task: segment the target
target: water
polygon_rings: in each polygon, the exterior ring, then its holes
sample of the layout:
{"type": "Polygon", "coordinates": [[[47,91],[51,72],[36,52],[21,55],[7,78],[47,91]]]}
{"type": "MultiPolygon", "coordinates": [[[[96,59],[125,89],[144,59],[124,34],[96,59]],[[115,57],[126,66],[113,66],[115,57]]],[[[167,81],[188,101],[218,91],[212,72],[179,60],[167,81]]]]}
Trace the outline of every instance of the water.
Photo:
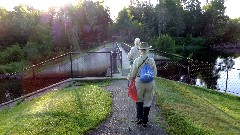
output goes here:
{"type": "MultiPolygon", "coordinates": [[[[238,54],[239,51],[236,51],[232,53],[217,52],[216,51],[214,56],[215,60],[215,62],[211,62],[212,64],[216,64],[215,69],[213,69],[213,71],[217,68],[219,68],[221,64],[225,66],[225,64],[220,63],[227,57],[233,57],[234,64],[229,70],[225,70],[227,69],[218,72],[217,75],[218,75],[218,79],[216,80],[216,84],[215,86],[218,91],[223,92],[224,92],[235,95],[240,96],[240,57],[238,57],[234,58],[235,55],[239,55],[238,54]],[[217,55],[217,58],[215,58],[216,57],[217,55]],[[225,58],[222,57],[224,56],[225,58]]],[[[201,87],[207,87],[207,86],[206,82],[199,78],[196,79],[196,84],[194,85],[201,87]]],[[[197,56],[200,57],[202,56],[197,56]]],[[[211,56],[210,54],[209,56],[211,56]]]]}
{"type": "Polygon", "coordinates": [[[226,89],[227,93],[233,94],[239,96],[240,96],[240,57],[238,57],[234,59],[235,64],[232,69],[231,68],[228,72],[228,76],[227,85],[226,87],[227,71],[223,71],[219,72],[220,77],[217,81],[217,89],[221,91],[221,92],[225,92],[226,89]]]}

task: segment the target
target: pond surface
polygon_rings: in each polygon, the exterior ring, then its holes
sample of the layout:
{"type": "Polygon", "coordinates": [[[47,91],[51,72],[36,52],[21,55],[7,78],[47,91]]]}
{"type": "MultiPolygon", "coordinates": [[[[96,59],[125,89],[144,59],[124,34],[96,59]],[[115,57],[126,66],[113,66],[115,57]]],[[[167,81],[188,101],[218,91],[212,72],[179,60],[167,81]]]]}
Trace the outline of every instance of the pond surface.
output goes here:
{"type": "MultiPolygon", "coordinates": [[[[240,57],[233,59],[235,61],[235,65],[231,69],[223,71],[219,71],[218,73],[219,77],[217,80],[216,85],[216,89],[221,92],[224,92],[232,94],[239,96],[240,96],[240,63],[240,57]]],[[[206,83],[202,80],[203,79],[198,78],[196,80],[196,86],[203,87],[207,87],[206,83]]],[[[218,61],[220,58],[217,60],[218,61]]]]}
{"type": "MultiPolygon", "coordinates": [[[[240,50],[230,50],[230,49],[226,51],[222,50],[206,50],[202,49],[204,50],[196,50],[191,53],[190,51],[185,51],[185,57],[188,53],[188,55],[192,55],[194,60],[197,60],[210,63],[210,64],[215,65],[212,69],[212,72],[215,73],[215,76],[207,76],[212,78],[217,77],[215,80],[215,89],[219,90],[221,92],[225,92],[239,96],[240,96],[240,50]],[[227,58],[232,58],[233,62],[233,65],[227,71],[226,66],[227,68],[226,63],[228,63],[229,59],[227,58]],[[220,68],[220,66],[222,70],[216,70],[220,68]],[[225,63],[223,62],[225,59],[225,63]]],[[[195,85],[197,86],[204,87],[208,87],[209,81],[208,79],[202,79],[201,77],[197,77],[195,81],[195,85]]]]}

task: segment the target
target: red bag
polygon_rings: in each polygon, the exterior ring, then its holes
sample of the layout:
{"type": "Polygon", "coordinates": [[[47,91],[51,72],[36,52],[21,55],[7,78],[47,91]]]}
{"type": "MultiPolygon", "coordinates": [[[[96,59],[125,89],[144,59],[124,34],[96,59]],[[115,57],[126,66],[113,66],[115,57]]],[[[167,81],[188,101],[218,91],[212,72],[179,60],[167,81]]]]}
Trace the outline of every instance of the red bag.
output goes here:
{"type": "Polygon", "coordinates": [[[138,97],[136,88],[135,83],[135,77],[134,77],[131,82],[128,88],[128,94],[136,103],[138,101],[138,97]]]}

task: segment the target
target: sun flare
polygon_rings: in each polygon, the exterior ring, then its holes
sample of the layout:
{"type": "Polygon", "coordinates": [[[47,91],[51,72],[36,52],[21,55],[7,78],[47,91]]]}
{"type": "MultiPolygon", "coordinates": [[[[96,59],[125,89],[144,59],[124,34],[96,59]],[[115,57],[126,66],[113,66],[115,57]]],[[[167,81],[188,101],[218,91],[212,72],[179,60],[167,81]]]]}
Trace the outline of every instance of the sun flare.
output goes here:
{"type": "Polygon", "coordinates": [[[42,10],[47,10],[48,8],[53,6],[54,7],[60,7],[66,4],[70,4],[68,3],[75,5],[77,4],[79,0],[41,0],[37,1],[29,0],[17,0],[19,1],[13,0],[7,0],[3,1],[0,1],[0,4],[5,7],[9,10],[12,10],[10,9],[14,7],[12,5],[18,6],[16,5],[22,4],[32,6],[37,9],[42,10]]]}
{"type": "MultiPolygon", "coordinates": [[[[19,4],[23,4],[27,5],[32,6],[37,9],[43,10],[47,10],[50,7],[60,7],[66,4],[70,3],[74,5],[78,4],[79,1],[82,1],[80,0],[0,0],[0,7],[3,7],[7,9],[8,10],[13,10],[13,7],[19,5],[19,4]]],[[[104,6],[106,6],[110,8],[111,16],[115,18],[116,17],[117,17],[119,11],[130,4],[130,1],[128,0],[104,0],[104,6]]],[[[238,11],[238,5],[240,4],[239,0],[226,0],[225,3],[226,8],[227,6],[226,13],[230,18],[236,18],[240,17],[240,12],[236,12],[238,11]]],[[[204,5],[206,4],[206,0],[200,0],[203,6],[204,5]]],[[[158,0],[152,0],[150,1],[154,4],[158,3],[158,0]]],[[[103,0],[91,0],[94,1],[103,1],[103,0]]],[[[143,1],[145,0],[141,0],[139,1],[143,1]]]]}

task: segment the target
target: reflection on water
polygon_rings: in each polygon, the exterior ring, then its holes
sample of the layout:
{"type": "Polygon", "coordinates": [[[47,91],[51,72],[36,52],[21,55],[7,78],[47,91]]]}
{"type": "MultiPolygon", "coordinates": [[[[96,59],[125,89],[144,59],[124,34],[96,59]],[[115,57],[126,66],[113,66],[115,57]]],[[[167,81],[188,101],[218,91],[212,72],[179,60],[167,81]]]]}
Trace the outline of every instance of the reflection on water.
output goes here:
{"type": "Polygon", "coordinates": [[[240,72],[240,57],[234,59],[235,65],[233,65],[232,69],[228,70],[228,74],[227,71],[223,71],[219,72],[220,77],[221,78],[217,80],[217,87],[219,90],[224,92],[226,89],[227,93],[229,93],[234,94],[240,96],[240,80],[239,76],[240,72]]]}
{"type": "MultiPolygon", "coordinates": [[[[229,70],[225,70],[227,69],[218,72],[218,74],[219,78],[217,79],[216,88],[218,90],[221,92],[225,92],[230,94],[234,94],[235,95],[240,96],[240,57],[233,59],[234,61],[234,65],[229,70]]],[[[202,80],[198,78],[196,80],[196,86],[202,87],[206,87],[206,83],[202,80]]],[[[217,58],[216,63],[217,65],[221,64],[221,63],[223,59],[221,58],[217,58]]],[[[220,66],[216,66],[216,68],[218,67],[220,66]]],[[[225,67],[227,66],[225,65],[224,65],[225,67]]]]}

